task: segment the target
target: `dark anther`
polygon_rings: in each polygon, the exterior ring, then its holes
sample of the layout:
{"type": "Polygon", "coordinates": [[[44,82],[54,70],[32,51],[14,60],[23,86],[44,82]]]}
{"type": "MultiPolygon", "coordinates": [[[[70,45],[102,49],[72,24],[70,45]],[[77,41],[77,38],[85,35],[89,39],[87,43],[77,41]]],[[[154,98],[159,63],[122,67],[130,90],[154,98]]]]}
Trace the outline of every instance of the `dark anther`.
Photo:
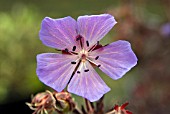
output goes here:
{"type": "Polygon", "coordinates": [[[78,71],[76,72],[80,74],[80,71],[78,71]]]}
{"type": "Polygon", "coordinates": [[[99,45],[99,41],[97,41],[97,45],[99,45]]]}
{"type": "Polygon", "coordinates": [[[76,41],[81,40],[82,36],[78,35],[76,39],[76,41]]]}
{"type": "Polygon", "coordinates": [[[100,65],[96,66],[98,67],[102,66],[100,65]]]}
{"type": "Polygon", "coordinates": [[[80,45],[82,49],[83,48],[82,39],[83,37],[80,35],[79,34],[76,38],[76,41],[80,41],[80,45]]]}
{"type": "Polygon", "coordinates": [[[100,57],[98,56],[94,59],[96,60],[100,57]]]}
{"type": "Polygon", "coordinates": [[[76,46],[73,46],[72,52],[73,51],[77,50],[76,49],[76,46]]]}
{"type": "Polygon", "coordinates": [[[65,52],[68,52],[68,49],[66,47],[65,52]]]}
{"type": "Polygon", "coordinates": [[[84,69],[84,72],[88,72],[89,70],[90,69],[86,69],[85,71],[84,69]]]}
{"type": "Polygon", "coordinates": [[[72,63],[71,61],[71,64],[75,64],[77,63],[73,61],[72,63]]]}
{"type": "Polygon", "coordinates": [[[89,42],[87,40],[86,43],[87,47],[89,47],[89,42]]]}

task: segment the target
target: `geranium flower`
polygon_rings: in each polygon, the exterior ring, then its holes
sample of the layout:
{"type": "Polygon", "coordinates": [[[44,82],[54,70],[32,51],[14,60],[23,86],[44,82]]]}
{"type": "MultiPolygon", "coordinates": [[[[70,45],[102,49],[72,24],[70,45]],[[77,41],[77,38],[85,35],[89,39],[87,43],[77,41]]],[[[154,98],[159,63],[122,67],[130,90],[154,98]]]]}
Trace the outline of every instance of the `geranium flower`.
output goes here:
{"type": "Polygon", "coordinates": [[[86,98],[92,102],[97,100],[101,98],[104,94],[111,90],[100,77],[93,67],[96,66],[105,73],[113,79],[116,80],[120,78],[128,71],[137,64],[137,59],[131,48],[130,44],[126,41],[117,41],[105,46],[100,46],[99,42],[111,29],[117,22],[115,21],[114,17],[108,14],[102,14],[98,15],[82,16],[78,17],[77,22],[73,18],[69,16],[64,18],[54,19],[47,17],[42,21],[41,29],[39,33],[40,39],[45,45],[62,51],[62,54],[56,53],[46,53],[37,55],[37,74],[40,80],[47,85],[59,92],[61,91],[68,85],[67,90],[70,92],[86,98]]]}

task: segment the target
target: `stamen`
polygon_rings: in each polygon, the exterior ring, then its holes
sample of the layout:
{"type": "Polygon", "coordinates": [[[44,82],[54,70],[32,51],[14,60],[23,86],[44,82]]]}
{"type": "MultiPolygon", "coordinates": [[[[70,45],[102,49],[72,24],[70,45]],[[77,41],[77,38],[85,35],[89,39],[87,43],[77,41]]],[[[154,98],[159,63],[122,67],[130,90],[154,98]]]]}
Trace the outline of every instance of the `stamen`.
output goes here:
{"type": "Polygon", "coordinates": [[[94,51],[92,50],[94,49],[99,45],[99,41],[97,41],[97,43],[91,47],[89,51],[88,52],[94,51]]]}
{"type": "Polygon", "coordinates": [[[83,63],[84,70],[85,69],[87,69],[83,71],[85,72],[88,72],[89,70],[86,66],[86,65],[87,64],[83,63]]]}
{"type": "Polygon", "coordinates": [[[79,41],[80,39],[80,44],[81,48],[83,48],[82,39],[81,41],[82,37],[81,35],[78,35],[76,39],[76,41],[79,41]]]}
{"type": "Polygon", "coordinates": [[[80,35],[78,35],[76,39],[76,41],[81,40],[82,36],[80,35]]]}
{"type": "MultiPolygon", "coordinates": [[[[72,55],[78,55],[78,53],[70,51],[66,48],[63,50],[61,50],[65,52],[63,53],[67,53],[68,55],[68,53],[72,55]]],[[[74,48],[76,47],[72,47],[74,48]]],[[[72,48],[72,50],[73,50],[73,49],[72,48]]],[[[76,49],[74,49],[74,50],[75,50],[76,49]]]]}
{"type": "Polygon", "coordinates": [[[73,46],[72,52],[73,51],[77,50],[76,49],[76,46],[73,46]]]}
{"type": "Polygon", "coordinates": [[[71,64],[75,64],[77,63],[73,61],[72,63],[71,61],[71,64]]]}
{"type": "Polygon", "coordinates": [[[97,45],[99,45],[99,41],[97,41],[97,45]]]}
{"type": "Polygon", "coordinates": [[[76,60],[71,62],[71,64],[76,64],[79,59],[80,58],[76,59],[76,60]]]}
{"type": "Polygon", "coordinates": [[[89,42],[87,40],[86,43],[87,47],[89,47],[89,42]]]}
{"type": "Polygon", "coordinates": [[[68,52],[68,49],[66,47],[65,51],[68,52]]]}
{"type": "Polygon", "coordinates": [[[78,53],[72,52],[69,53],[73,54],[78,55],[78,53]]]}
{"type": "Polygon", "coordinates": [[[76,62],[79,60],[79,61],[74,70],[69,80],[68,84],[69,84],[75,73],[77,69],[80,64],[81,63],[79,59],[77,59],[76,62]]]}
{"type": "Polygon", "coordinates": [[[86,70],[87,68],[85,62],[83,62],[83,66],[86,70]]]}
{"type": "Polygon", "coordinates": [[[89,70],[90,69],[86,69],[85,71],[84,69],[84,72],[88,72],[89,70]]]}
{"type": "Polygon", "coordinates": [[[77,71],[78,74],[80,74],[80,71],[77,71]]]}
{"type": "Polygon", "coordinates": [[[87,60],[97,66],[98,66],[98,64],[88,58],[86,58],[87,60]]]}
{"type": "Polygon", "coordinates": [[[83,63],[81,61],[80,64],[77,70],[77,73],[81,74],[80,73],[80,72],[83,66],[83,63]]]}
{"type": "Polygon", "coordinates": [[[100,67],[102,65],[97,65],[97,67],[100,67]]]}
{"type": "Polygon", "coordinates": [[[94,59],[96,60],[100,57],[98,56],[94,59]]]}

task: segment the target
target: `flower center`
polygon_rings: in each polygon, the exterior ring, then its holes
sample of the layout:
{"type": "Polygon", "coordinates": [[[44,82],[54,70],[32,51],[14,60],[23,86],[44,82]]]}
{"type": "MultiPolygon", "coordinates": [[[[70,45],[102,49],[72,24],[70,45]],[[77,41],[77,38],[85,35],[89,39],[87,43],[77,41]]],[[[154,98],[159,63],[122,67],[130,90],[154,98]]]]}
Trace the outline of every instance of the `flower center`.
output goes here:
{"type": "Polygon", "coordinates": [[[78,41],[80,45],[82,50],[77,53],[76,51],[75,53],[76,47],[77,46],[73,46],[72,49],[72,51],[70,51],[66,48],[64,51],[68,53],[78,55],[78,59],[74,61],[71,62],[71,64],[77,64],[76,71],[77,69],[77,73],[80,73],[81,69],[84,67],[85,70],[83,71],[87,72],[90,70],[88,69],[87,68],[85,62],[88,61],[93,65],[98,66],[96,67],[100,67],[101,65],[97,63],[96,64],[96,60],[100,59],[99,58],[99,56],[97,56],[94,58],[89,57],[89,53],[93,52],[92,51],[102,47],[103,46],[99,44],[99,41],[97,41],[97,43],[90,47],[89,47],[90,45],[88,41],[84,41],[84,39],[81,35],[77,35],[79,36],[76,36],[76,41],[78,41]],[[87,47],[84,47],[84,42],[86,42],[87,47]]]}
{"type": "Polygon", "coordinates": [[[84,54],[82,54],[82,58],[81,56],[82,60],[86,59],[86,55],[84,54]]]}
{"type": "Polygon", "coordinates": [[[80,51],[78,55],[80,56],[78,57],[82,59],[80,60],[83,62],[85,62],[88,55],[88,51],[87,51],[83,49],[83,50],[80,51]]]}

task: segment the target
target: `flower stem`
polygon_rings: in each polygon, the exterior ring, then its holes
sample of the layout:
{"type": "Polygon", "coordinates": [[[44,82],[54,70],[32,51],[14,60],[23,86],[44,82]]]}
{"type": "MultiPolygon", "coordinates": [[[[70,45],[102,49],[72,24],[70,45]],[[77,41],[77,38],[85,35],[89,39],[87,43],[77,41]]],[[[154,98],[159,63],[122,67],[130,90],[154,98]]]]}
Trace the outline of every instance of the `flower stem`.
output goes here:
{"type": "Polygon", "coordinates": [[[81,110],[77,107],[75,107],[75,109],[73,111],[74,114],[82,114],[81,110]]]}
{"type": "Polygon", "coordinates": [[[89,100],[88,100],[85,98],[84,97],[85,101],[86,109],[88,114],[93,114],[94,113],[94,109],[92,105],[89,100]]]}

